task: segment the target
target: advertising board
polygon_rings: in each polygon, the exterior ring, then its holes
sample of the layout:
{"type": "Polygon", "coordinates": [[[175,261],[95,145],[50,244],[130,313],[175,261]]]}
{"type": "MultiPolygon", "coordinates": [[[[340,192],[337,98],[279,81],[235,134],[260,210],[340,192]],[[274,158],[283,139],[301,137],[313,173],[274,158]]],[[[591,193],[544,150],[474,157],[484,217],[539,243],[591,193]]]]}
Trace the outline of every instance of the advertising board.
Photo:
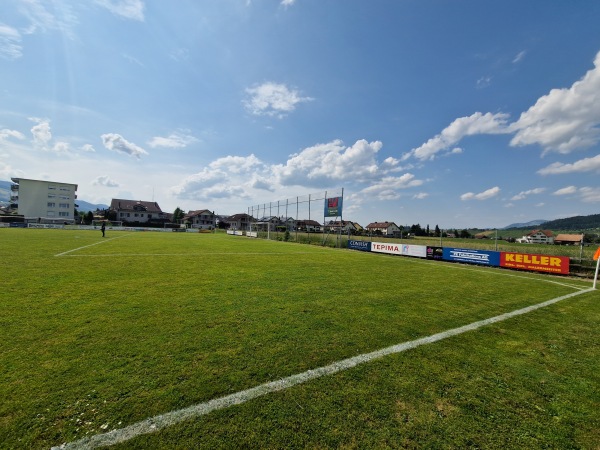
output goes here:
{"type": "Polygon", "coordinates": [[[371,251],[371,242],[359,240],[349,240],[348,243],[348,249],[363,251],[367,251],[367,252],[371,251]]]}
{"type": "Polygon", "coordinates": [[[398,255],[402,255],[401,244],[397,243],[393,243],[371,242],[371,250],[372,252],[398,255]]]}
{"type": "Polygon", "coordinates": [[[568,257],[533,254],[528,254],[509,252],[501,252],[500,261],[500,266],[507,268],[559,274],[569,274],[570,258],[568,257]]]}
{"type": "Polygon", "coordinates": [[[426,258],[429,259],[438,260],[442,260],[443,258],[443,247],[432,246],[428,246],[427,249],[426,258]]]}
{"type": "Polygon", "coordinates": [[[402,244],[401,249],[402,255],[407,256],[423,258],[427,258],[427,247],[423,245],[410,245],[402,244]]]}
{"type": "Polygon", "coordinates": [[[470,249],[452,248],[443,247],[443,259],[448,261],[469,263],[474,264],[494,266],[500,266],[500,252],[494,251],[486,251],[470,249]]]}

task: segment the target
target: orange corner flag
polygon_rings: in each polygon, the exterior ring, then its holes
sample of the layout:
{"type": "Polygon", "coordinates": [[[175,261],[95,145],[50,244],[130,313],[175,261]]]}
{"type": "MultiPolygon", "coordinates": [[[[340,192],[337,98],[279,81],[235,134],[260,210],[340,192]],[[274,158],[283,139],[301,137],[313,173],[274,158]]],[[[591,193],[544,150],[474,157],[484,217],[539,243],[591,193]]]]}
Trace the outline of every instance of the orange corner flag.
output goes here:
{"type": "Polygon", "coordinates": [[[594,260],[598,260],[600,257],[600,246],[595,253],[593,257],[594,260]]]}

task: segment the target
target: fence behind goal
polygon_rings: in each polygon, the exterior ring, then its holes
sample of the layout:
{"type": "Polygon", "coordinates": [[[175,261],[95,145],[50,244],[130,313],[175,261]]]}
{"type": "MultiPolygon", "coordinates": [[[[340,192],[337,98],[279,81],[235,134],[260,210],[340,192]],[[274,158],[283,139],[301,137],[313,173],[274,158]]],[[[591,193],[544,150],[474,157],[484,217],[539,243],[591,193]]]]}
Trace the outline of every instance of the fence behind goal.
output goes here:
{"type": "Polygon", "coordinates": [[[275,201],[249,206],[247,211],[250,218],[249,228],[251,232],[256,232],[259,238],[281,240],[340,246],[340,236],[343,232],[341,227],[342,221],[343,188],[341,188],[275,201]],[[340,198],[339,216],[326,216],[326,199],[335,199],[340,198]]]}

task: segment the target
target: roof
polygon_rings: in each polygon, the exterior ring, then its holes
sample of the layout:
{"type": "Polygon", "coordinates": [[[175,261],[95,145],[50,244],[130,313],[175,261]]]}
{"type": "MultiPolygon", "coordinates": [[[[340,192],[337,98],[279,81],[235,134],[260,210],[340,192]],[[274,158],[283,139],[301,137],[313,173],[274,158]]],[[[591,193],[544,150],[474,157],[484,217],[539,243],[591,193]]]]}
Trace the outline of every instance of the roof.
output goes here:
{"type": "Polygon", "coordinates": [[[393,222],[389,222],[385,221],[387,222],[377,222],[371,223],[365,228],[387,228],[393,225],[397,227],[397,225],[393,222]]]}
{"type": "Polygon", "coordinates": [[[11,181],[18,184],[22,181],[33,181],[46,183],[50,184],[65,185],[74,186],[76,191],[77,191],[78,187],[78,185],[73,183],[63,182],[44,180],[40,180],[24,178],[20,178],[14,177],[15,178],[11,178],[11,181]]]}
{"type": "Polygon", "coordinates": [[[578,242],[578,243],[582,241],[584,236],[583,234],[558,234],[555,238],[555,242],[557,241],[578,242]]]}
{"type": "Polygon", "coordinates": [[[316,226],[320,226],[322,225],[318,222],[314,220],[310,219],[311,220],[298,220],[298,224],[301,225],[309,225],[316,226]]]}
{"type": "Polygon", "coordinates": [[[140,201],[121,199],[112,199],[110,207],[111,210],[128,211],[142,211],[150,213],[163,213],[157,202],[140,201]]]}
{"type": "Polygon", "coordinates": [[[548,237],[552,237],[553,236],[553,232],[550,230],[533,230],[526,236],[531,236],[536,234],[541,233],[548,237]]]}
{"type": "Polygon", "coordinates": [[[195,217],[199,216],[203,214],[213,214],[213,212],[207,209],[202,209],[204,210],[200,210],[190,211],[186,214],[185,214],[184,218],[188,218],[195,217]]]}
{"type": "Polygon", "coordinates": [[[232,221],[234,221],[244,219],[253,219],[251,216],[246,213],[238,213],[240,214],[235,214],[228,217],[227,216],[227,220],[232,221]]]}

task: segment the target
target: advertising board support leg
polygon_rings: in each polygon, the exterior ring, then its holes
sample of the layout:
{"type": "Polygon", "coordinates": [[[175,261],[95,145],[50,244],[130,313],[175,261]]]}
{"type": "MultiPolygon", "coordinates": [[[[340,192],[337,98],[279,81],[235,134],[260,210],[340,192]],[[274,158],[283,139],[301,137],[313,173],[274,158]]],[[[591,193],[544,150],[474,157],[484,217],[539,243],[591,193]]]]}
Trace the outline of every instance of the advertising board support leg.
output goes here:
{"type": "Polygon", "coordinates": [[[593,285],[593,289],[596,289],[597,280],[599,272],[600,264],[600,258],[598,258],[596,267],[595,272],[593,285]]]}

